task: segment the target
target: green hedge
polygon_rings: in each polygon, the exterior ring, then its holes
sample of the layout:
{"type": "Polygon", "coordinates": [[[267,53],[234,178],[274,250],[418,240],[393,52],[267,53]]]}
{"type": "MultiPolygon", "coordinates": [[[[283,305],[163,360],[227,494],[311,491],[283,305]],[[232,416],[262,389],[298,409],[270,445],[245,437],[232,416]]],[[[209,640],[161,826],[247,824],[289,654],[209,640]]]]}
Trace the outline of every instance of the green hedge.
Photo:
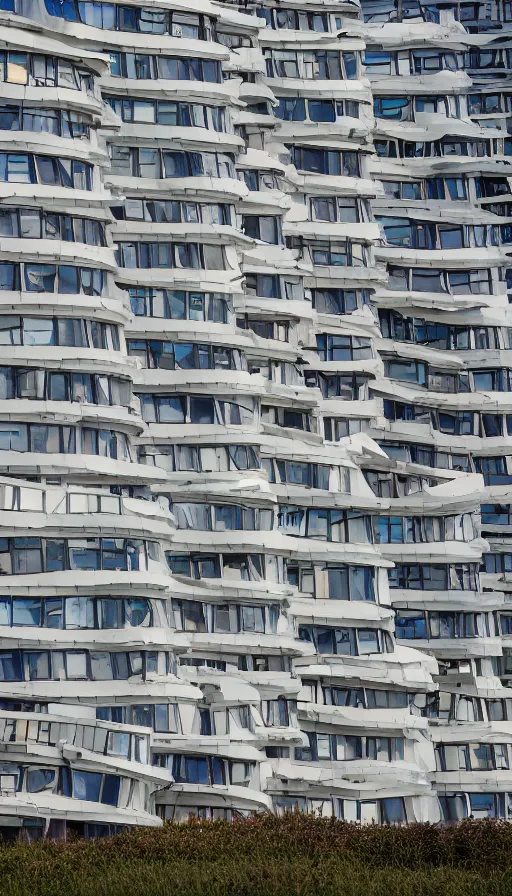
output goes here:
{"type": "Polygon", "coordinates": [[[0,845],[0,896],[122,896],[259,896],[436,896],[499,896],[512,893],[512,824],[496,821],[466,821],[457,826],[445,828],[428,825],[414,825],[407,827],[366,827],[297,814],[281,817],[267,816],[233,823],[197,821],[155,830],[141,829],[103,840],[0,845]]]}

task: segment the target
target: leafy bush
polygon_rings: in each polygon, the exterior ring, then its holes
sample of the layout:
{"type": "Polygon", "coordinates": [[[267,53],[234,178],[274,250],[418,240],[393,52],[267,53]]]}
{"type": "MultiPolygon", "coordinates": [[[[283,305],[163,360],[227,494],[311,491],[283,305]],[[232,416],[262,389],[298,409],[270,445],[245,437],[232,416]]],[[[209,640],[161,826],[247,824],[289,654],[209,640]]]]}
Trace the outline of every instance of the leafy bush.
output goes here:
{"type": "Polygon", "coordinates": [[[325,896],[468,896],[512,894],[512,825],[499,821],[465,821],[451,828],[419,824],[406,827],[361,826],[312,816],[292,814],[280,818],[270,815],[232,823],[194,821],[178,826],[165,825],[162,829],[140,829],[101,840],[0,845],[0,885],[2,896],[128,896],[325,896]]]}

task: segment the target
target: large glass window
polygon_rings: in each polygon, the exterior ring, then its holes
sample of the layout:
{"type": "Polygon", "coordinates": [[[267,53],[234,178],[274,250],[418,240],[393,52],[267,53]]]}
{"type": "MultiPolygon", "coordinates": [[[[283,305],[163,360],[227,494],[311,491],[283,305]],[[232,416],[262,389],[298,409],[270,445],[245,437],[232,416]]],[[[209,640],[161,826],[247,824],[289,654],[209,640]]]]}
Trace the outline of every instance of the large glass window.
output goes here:
{"type": "Polygon", "coordinates": [[[224,153],[204,152],[189,152],[174,150],[147,149],[123,146],[116,146],[114,143],[111,147],[111,171],[113,175],[119,175],[158,179],[207,176],[217,178],[236,178],[233,156],[224,153]]]}

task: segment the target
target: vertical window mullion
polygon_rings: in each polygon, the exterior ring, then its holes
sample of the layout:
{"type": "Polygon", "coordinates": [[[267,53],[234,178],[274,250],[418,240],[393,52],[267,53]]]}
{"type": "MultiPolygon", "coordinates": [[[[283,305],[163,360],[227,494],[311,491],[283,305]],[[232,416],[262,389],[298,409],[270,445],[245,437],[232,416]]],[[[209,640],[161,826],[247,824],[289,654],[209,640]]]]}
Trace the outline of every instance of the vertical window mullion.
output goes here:
{"type": "Polygon", "coordinates": [[[327,510],[327,541],[330,542],[332,541],[332,517],[331,510],[327,510]]]}
{"type": "MultiPolygon", "coordinates": [[[[98,598],[94,597],[92,598],[93,616],[93,620],[94,628],[98,630],[100,629],[100,615],[99,602],[98,598]]],[[[63,603],[66,604],[66,602],[64,599],[63,603]]]]}
{"type": "Polygon", "coordinates": [[[101,536],[99,539],[99,570],[103,569],[103,558],[104,544],[104,540],[101,536]]]}

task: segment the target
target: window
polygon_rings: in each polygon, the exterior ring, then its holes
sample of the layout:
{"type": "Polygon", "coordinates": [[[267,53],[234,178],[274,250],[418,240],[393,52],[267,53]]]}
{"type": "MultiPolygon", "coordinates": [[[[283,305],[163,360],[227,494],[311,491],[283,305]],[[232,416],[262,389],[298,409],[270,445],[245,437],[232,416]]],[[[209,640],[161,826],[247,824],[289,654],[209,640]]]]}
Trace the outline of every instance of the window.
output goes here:
{"type": "Polygon", "coordinates": [[[344,543],[351,541],[357,543],[371,543],[373,538],[369,516],[357,511],[348,511],[324,509],[309,509],[286,505],[279,508],[278,523],[279,528],[287,534],[291,535],[344,543]]]}
{"type": "Polygon", "coordinates": [[[20,288],[20,273],[18,264],[7,262],[0,262],[0,290],[16,290],[20,288]]]}
{"type": "Polygon", "coordinates": [[[330,599],[366,601],[375,601],[375,588],[374,571],[371,567],[337,566],[329,564],[327,568],[328,586],[328,595],[330,599]]]}
{"type": "Polygon", "coordinates": [[[306,31],[314,31],[318,33],[328,33],[330,29],[328,17],[326,13],[316,12],[307,12],[298,10],[277,8],[275,9],[267,9],[262,7],[257,9],[257,15],[265,19],[268,26],[274,29],[286,29],[306,31]]]}
{"type": "Polygon", "coordinates": [[[169,150],[147,149],[111,145],[111,170],[112,174],[128,175],[153,179],[209,176],[216,178],[236,178],[233,156],[221,153],[173,151],[169,150]]]}
{"type": "Polygon", "coordinates": [[[24,266],[24,289],[29,292],[59,292],[65,294],[72,294],[101,295],[104,287],[104,271],[97,269],[27,263],[24,266]]]}
{"type": "Polygon", "coordinates": [[[377,118],[382,118],[393,121],[407,121],[411,119],[411,105],[409,97],[382,97],[374,96],[374,113],[377,118]]]}
{"type": "MultiPolygon", "coordinates": [[[[75,318],[22,318],[5,316],[0,318],[0,344],[9,345],[64,345],[84,348],[89,347],[108,349],[112,351],[119,351],[119,334],[116,326],[75,318]]],[[[73,375],[73,400],[86,400],[87,395],[89,402],[94,402],[91,385],[95,382],[98,392],[97,403],[106,403],[98,396],[107,381],[104,377],[89,375],[73,375]]],[[[27,395],[25,390],[36,388],[29,385],[34,379],[36,374],[35,370],[26,371],[17,367],[21,397],[35,397],[35,393],[27,395]]],[[[61,375],[48,375],[48,381],[51,385],[52,395],[56,389],[58,393],[62,386],[61,375]]],[[[122,383],[112,378],[111,382],[122,383]]],[[[42,382],[42,375],[38,380],[42,382]]]]}
{"type": "Polygon", "coordinates": [[[56,16],[72,22],[78,22],[98,28],[113,30],[159,35],[169,34],[175,37],[183,37],[204,40],[210,40],[213,36],[212,22],[207,16],[155,8],[117,6],[101,0],[82,0],[78,4],[71,0],[61,3],[56,0],[45,0],[46,9],[49,15],[56,16]]]}
{"type": "Polygon", "coordinates": [[[205,785],[226,783],[226,765],[236,765],[218,757],[186,755],[176,755],[168,754],[160,757],[156,754],[157,764],[170,768],[176,782],[188,783],[205,785]]]}
{"type": "Polygon", "coordinates": [[[166,101],[145,101],[108,95],[104,95],[105,100],[122,120],[128,122],[188,127],[200,127],[221,132],[226,132],[225,114],[222,107],[166,101]]]}
{"type": "Polygon", "coordinates": [[[127,268],[184,268],[222,270],[226,269],[226,261],[223,248],[219,246],[194,243],[127,243],[119,242],[116,254],[119,266],[127,268]]]}
{"type": "Polygon", "coordinates": [[[430,345],[432,347],[447,350],[467,350],[471,348],[500,348],[499,328],[483,327],[474,328],[436,323],[419,318],[404,318],[398,312],[381,310],[379,314],[383,335],[387,338],[395,338],[401,341],[430,345]]]}
{"type": "Polygon", "coordinates": [[[286,50],[266,50],[267,76],[281,78],[300,78],[320,80],[340,80],[345,78],[352,79],[357,77],[357,61],[355,53],[347,52],[341,53],[335,50],[300,51],[286,50]]]}
{"type": "Polygon", "coordinates": [[[277,245],[281,242],[280,229],[280,219],[276,216],[266,216],[242,215],[242,229],[246,235],[255,239],[272,244],[277,245]]]}
{"type": "Polygon", "coordinates": [[[359,213],[358,203],[356,199],[346,198],[333,198],[325,197],[323,198],[315,198],[311,200],[312,219],[322,221],[350,223],[357,223],[361,220],[359,213]]]}
{"type": "MultiPolygon", "coordinates": [[[[33,572],[54,571],[66,569],[131,569],[148,568],[151,560],[155,559],[155,543],[124,539],[96,539],[92,538],[60,540],[44,539],[29,537],[0,539],[0,564],[5,575],[11,571],[15,574],[29,574],[33,572]]],[[[137,619],[137,614],[142,611],[142,604],[136,609],[135,605],[127,610],[137,619]]],[[[52,452],[58,453],[59,445],[49,446],[52,452]]]]}
{"type": "Polygon", "coordinates": [[[395,619],[396,637],[403,639],[423,639],[428,638],[424,611],[416,611],[410,610],[408,611],[398,611],[395,619]]]}
{"type": "Polygon", "coordinates": [[[415,110],[420,113],[448,115],[448,106],[446,97],[440,96],[417,96],[415,99],[415,110]]]}
{"type": "Polygon", "coordinates": [[[356,177],[360,176],[359,169],[359,160],[357,152],[342,152],[311,147],[294,146],[290,147],[292,162],[298,170],[303,170],[321,174],[356,177]]]}
{"type": "Polygon", "coordinates": [[[404,799],[399,797],[392,798],[387,798],[380,800],[381,814],[381,823],[386,824],[405,824],[407,820],[404,799]]]}
{"type": "Polygon", "coordinates": [[[449,282],[452,292],[457,295],[462,294],[489,294],[492,290],[490,279],[490,270],[474,270],[476,271],[452,272],[448,273],[449,282]]]}
{"type": "Polygon", "coordinates": [[[462,68],[462,61],[458,55],[453,53],[445,53],[434,50],[426,49],[428,50],[412,50],[412,63],[415,74],[439,72],[444,69],[455,71],[462,68]]]}
{"type": "Polygon", "coordinates": [[[298,631],[299,639],[312,643],[319,654],[350,655],[369,655],[373,653],[387,652],[392,649],[391,642],[386,633],[375,629],[331,628],[319,626],[300,624],[298,631]]]}
{"type": "Polygon", "coordinates": [[[339,241],[325,244],[319,243],[313,243],[311,246],[311,258],[314,265],[325,266],[342,266],[359,267],[363,266],[367,263],[366,248],[361,244],[348,240],[339,241]]]}
{"type": "Polygon", "coordinates": [[[7,130],[19,130],[50,134],[63,137],[89,137],[89,118],[84,118],[80,113],[70,112],[66,110],[54,109],[32,108],[22,103],[16,104],[0,105],[0,126],[7,130]]]}
{"type": "Polygon", "coordinates": [[[121,778],[116,775],[103,775],[98,773],[73,770],[71,772],[72,779],[73,797],[76,799],[98,802],[113,806],[117,806],[118,802],[121,778]]]}
{"type": "Polygon", "coordinates": [[[104,230],[102,224],[91,219],[76,218],[57,214],[44,212],[38,209],[6,207],[0,211],[0,235],[4,237],[40,238],[61,239],[65,241],[83,242],[88,244],[101,246],[105,245],[104,230]]]}
{"type": "Polygon", "coordinates": [[[461,820],[468,817],[468,809],[465,795],[463,794],[446,793],[445,795],[439,797],[444,818],[445,821],[453,822],[461,820]]]}
{"type": "Polygon", "coordinates": [[[231,312],[231,300],[229,296],[218,293],[187,292],[180,290],[156,290],[144,288],[130,288],[129,293],[131,301],[132,311],[136,316],[144,316],[171,319],[207,320],[222,323],[227,323],[231,312]]]}
{"type": "Polygon", "coordinates": [[[234,425],[244,425],[252,422],[254,410],[251,398],[245,404],[241,404],[208,397],[194,396],[139,394],[143,419],[147,422],[184,423],[189,422],[201,424],[219,424],[230,423],[234,425]]]}
{"type": "Polygon", "coordinates": [[[288,121],[306,121],[306,100],[301,97],[292,98],[278,97],[278,105],[274,111],[275,116],[281,120],[288,121]]]}
{"type": "MultiPolygon", "coordinates": [[[[135,675],[142,676],[156,671],[158,654],[151,652],[137,652],[97,653],[76,651],[21,651],[9,652],[5,651],[0,653],[0,680],[8,681],[37,680],[101,680],[124,679],[135,675]]],[[[174,668],[172,655],[162,654],[166,667],[170,670],[174,668]]]]}
{"type": "Polygon", "coordinates": [[[364,63],[367,74],[378,74],[384,76],[394,74],[394,64],[392,54],[388,52],[366,50],[364,56],[364,63]]]}
{"type": "Polygon", "coordinates": [[[421,564],[413,565],[396,564],[393,569],[388,570],[390,588],[425,590],[479,590],[478,564],[461,564],[456,566],[421,564]]]}
{"type": "Polygon", "coordinates": [[[182,222],[216,224],[231,224],[231,207],[223,204],[207,204],[192,202],[181,202],[177,200],[155,200],[127,199],[123,206],[115,206],[110,208],[117,220],[130,220],[163,223],[178,223],[182,222]]]}
{"type": "Polygon", "coordinates": [[[371,358],[373,355],[371,340],[362,337],[352,336],[337,336],[329,334],[319,334],[316,336],[317,346],[317,350],[320,360],[326,361],[362,360],[371,358]]]}
{"type": "Polygon", "coordinates": [[[475,417],[473,413],[469,412],[463,412],[447,413],[439,412],[436,428],[441,432],[457,435],[471,435],[476,432],[475,423],[475,417]]]}
{"type": "Polygon", "coordinates": [[[363,305],[368,303],[368,296],[366,292],[362,291],[347,289],[312,289],[312,300],[313,306],[319,313],[332,314],[345,314],[356,310],[363,305]]]}
{"type": "Polygon", "coordinates": [[[45,791],[54,792],[57,775],[56,770],[52,769],[38,769],[30,768],[26,770],[25,786],[28,793],[39,793],[45,791]]]}
{"type": "Polygon", "coordinates": [[[220,346],[213,346],[206,344],[161,342],[154,340],[127,340],[128,355],[139,358],[145,368],[180,369],[246,369],[245,360],[238,350],[234,350],[220,346]]]}

